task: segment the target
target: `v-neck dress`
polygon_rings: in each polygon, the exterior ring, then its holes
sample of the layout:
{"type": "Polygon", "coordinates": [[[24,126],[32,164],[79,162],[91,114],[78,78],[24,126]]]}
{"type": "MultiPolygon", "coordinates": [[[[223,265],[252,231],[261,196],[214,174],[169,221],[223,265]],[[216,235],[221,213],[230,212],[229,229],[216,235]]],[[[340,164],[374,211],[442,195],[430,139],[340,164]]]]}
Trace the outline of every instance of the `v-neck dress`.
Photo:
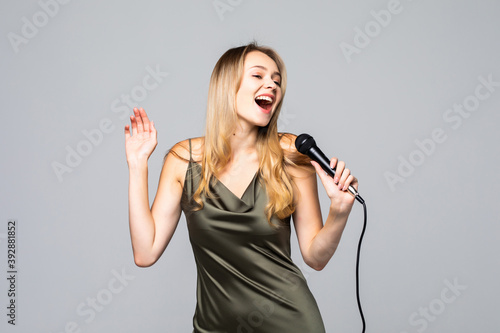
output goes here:
{"type": "Polygon", "coordinates": [[[290,247],[290,217],[280,221],[274,216],[271,222],[282,225],[277,231],[269,225],[265,215],[265,209],[268,199],[264,184],[259,181],[259,173],[254,176],[241,198],[237,197],[220,180],[210,187],[216,198],[201,197],[204,207],[197,211],[191,211],[195,204],[192,197],[199,185],[201,174],[201,165],[193,161],[191,154],[191,143],[189,139],[190,159],[186,173],[182,197],[181,206],[186,218],[189,236],[197,268],[197,302],[193,319],[193,333],[325,333],[325,328],[316,302],[301,271],[292,261],[290,247]]]}

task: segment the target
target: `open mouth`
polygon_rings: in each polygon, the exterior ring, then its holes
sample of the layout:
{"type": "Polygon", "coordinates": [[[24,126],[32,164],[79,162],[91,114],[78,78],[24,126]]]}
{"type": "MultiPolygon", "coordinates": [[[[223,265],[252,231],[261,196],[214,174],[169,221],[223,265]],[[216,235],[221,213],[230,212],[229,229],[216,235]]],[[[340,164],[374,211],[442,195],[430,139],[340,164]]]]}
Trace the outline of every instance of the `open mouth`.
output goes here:
{"type": "Polygon", "coordinates": [[[273,102],[273,98],[272,98],[268,96],[257,96],[255,100],[256,103],[264,112],[268,113],[271,111],[273,102]]]}

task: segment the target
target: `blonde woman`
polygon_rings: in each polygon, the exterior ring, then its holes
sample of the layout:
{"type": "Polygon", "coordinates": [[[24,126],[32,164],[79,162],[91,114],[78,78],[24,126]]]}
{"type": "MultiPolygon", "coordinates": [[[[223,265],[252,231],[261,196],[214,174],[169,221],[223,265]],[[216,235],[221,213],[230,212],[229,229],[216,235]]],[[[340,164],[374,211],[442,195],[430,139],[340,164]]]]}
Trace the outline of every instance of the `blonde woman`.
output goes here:
{"type": "Polygon", "coordinates": [[[295,135],[277,132],[277,123],[286,88],[286,71],[283,61],[274,50],[253,43],[228,50],[217,62],[210,81],[205,136],[180,141],[170,149],[165,158],[156,196],[150,210],[148,195],[148,159],[156,146],[156,129],[142,108],[134,110],[130,125],[125,126],[126,153],[129,170],[129,221],[135,263],[142,267],[153,265],[160,257],[172,238],[182,212],[185,214],[191,243],[197,267],[197,303],[193,320],[193,332],[321,333],[326,331],[318,307],[300,270],[291,259],[290,240],[292,218],[304,262],[316,270],[322,270],[336,251],[355,198],[345,190],[351,185],[357,189],[357,181],[343,163],[332,157],[330,165],[338,170],[336,179],[326,176],[317,163],[297,152],[294,145],[295,135]],[[316,172],[320,178],[331,201],[328,217],[323,221],[318,196],[316,172]]]}

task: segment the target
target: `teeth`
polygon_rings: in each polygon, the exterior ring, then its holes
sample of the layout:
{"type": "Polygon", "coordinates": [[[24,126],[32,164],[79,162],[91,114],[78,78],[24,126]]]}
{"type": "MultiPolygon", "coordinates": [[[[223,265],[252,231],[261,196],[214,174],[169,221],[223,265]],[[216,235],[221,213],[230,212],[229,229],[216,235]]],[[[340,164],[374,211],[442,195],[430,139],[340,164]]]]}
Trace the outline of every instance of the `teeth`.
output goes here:
{"type": "Polygon", "coordinates": [[[271,97],[267,96],[259,96],[255,99],[258,100],[264,100],[270,103],[274,102],[273,101],[273,99],[271,97]]]}

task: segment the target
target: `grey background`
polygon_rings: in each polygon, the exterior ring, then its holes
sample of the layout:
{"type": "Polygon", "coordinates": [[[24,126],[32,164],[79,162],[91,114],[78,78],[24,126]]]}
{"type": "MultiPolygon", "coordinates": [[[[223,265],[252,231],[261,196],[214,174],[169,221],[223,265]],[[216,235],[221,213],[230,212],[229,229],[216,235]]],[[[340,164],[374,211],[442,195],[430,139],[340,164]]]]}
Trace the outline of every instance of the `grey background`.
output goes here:
{"type": "MultiPolygon", "coordinates": [[[[360,191],[368,205],[368,224],[361,257],[361,296],[369,332],[498,332],[499,271],[498,134],[500,87],[496,87],[457,128],[443,117],[448,109],[472,96],[481,76],[499,82],[500,2],[491,0],[461,1],[401,0],[399,10],[380,31],[373,30],[370,43],[349,59],[341,51],[341,43],[354,44],[356,31],[376,22],[371,11],[387,10],[390,1],[222,1],[227,11],[217,11],[214,1],[73,1],[55,6],[53,1],[41,1],[51,5],[52,16],[48,16],[38,1],[3,2],[1,6],[1,94],[2,112],[0,186],[0,266],[6,275],[6,226],[9,218],[18,219],[18,290],[17,327],[7,324],[7,279],[0,278],[1,332],[191,332],[195,301],[196,272],[183,215],[172,241],[157,264],[145,269],[134,266],[128,228],[127,196],[128,172],[125,158],[123,129],[128,117],[115,110],[124,94],[138,93],[150,67],[169,74],[136,105],[144,107],[158,127],[159,143],[149,162],[150,202],[154,198],[164,153],[178,141],[203,134],[208,83],[214,64],[226,49],[254,40],[277,49],[286,63],[290,81],[279,126],[281,131],[312,134],[325,153],[344,159],[360,181],[360,191]],[[111,127],[73,169],[58,178],[52,163],[66,164],[67,152],[88,141],[83,132],[97,129],[103,120],[111,127]],[[401,157],[407,160],[412,156],[422,162],[392,187],[386,178],[387,171],[397,175],[401,157]],[[447,136],[429,155],[419,154],[415,140],[426,140],[437,127],[447,136]],[[8,36],[23,36],[23,25],[36,20],[40,26],[25,42],[14,47],[8,36]],[[129,277],[123,284],[114,277],[119,271],[129,277]],[[445,281],[466,288],[452,292],[445,281]],[[92,311],[92,299],[98,300],[92,311]]],[[[355,300],[355,254],[362,223],[362,207],[356,203],[337,252],[325,269],[316,273],[302,262],[294,234],[292,256],[305,275],[320,307],[328,332],[361,332],[361,324],[355,300]]],[[[324,217],[328,206],[326,192],[319,184],[324,217]]]]}

